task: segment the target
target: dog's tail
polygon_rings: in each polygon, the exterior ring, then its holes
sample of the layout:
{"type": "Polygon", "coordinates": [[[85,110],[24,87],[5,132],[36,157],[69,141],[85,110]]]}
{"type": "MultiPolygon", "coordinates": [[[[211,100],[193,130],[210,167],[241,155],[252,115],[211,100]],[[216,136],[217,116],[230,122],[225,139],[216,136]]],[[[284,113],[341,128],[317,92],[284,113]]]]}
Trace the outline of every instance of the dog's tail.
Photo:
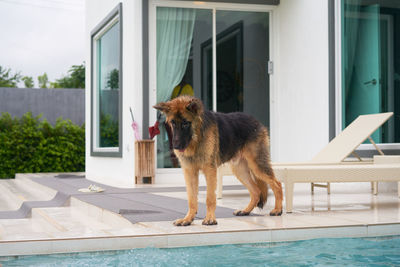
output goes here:
{"type": "Polygon", "coordinates": [[[262,209],[267,201],[268,191],[268,184],[264,181],[259,179],[255,179],[257,186],[261,192],[260,194],[260,198],[258,203],[257,204],[257,208],[258,206],[261,210],[262,209]]]}

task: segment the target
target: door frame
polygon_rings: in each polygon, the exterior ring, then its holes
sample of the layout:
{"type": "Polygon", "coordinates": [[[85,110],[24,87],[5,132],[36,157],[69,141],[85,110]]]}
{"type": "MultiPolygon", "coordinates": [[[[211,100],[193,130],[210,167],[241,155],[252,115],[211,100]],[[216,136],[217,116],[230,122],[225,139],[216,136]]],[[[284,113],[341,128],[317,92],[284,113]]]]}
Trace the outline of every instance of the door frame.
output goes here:
{"type": "MultiPolygon", "coordinates": [[[[336,119],[335,124],[336,136],[342,131],[342,117],[343,113],[342,98],[342,59],[342,23],[341,25],[342,12],[341,5],[343,0],[335,0],[335,5],[334,9],[335,17],[334,19],[335,23],[335,81],[336,79],[335,88],[335,115],[336,119]]],[[[400,149],[400,143],[384,143],[379,145],[380,148],[386,150],[396,150],[400,149]]],[[[358,148],[358,150],[365,151],[369,151],[376,150],[372,144],[361,144],[358,148]]]]}
{"type": "MultiPolygon", "coordinates": [[[[388,44],[388,67],[388,95],[393,95],[394,93],[394,48],[393,44],[394,42],[393,19],[393,15],[383,14],[379,16],[382,18],[380,19],[386,21],[388,26],[387,30],[388,44]]],[[[388,126],[389,130],[388,131],[389,139],[393,139],[394,137],[394,122],[395,121],[392,120],[388,121],[388,126]]],[[[390,109],[394,109],[394,99],[392,98],[393,99],[389,99],[388,108],[390,109]]]]}
{"type": "MultiPolygon", "coordinates": [[[[149,125],[153,124],[156,117],[156,110],[151,107],[156,104],[156,87],[157,89],[156,77],[156,7],[163,7],[189,8],[204,9],[212,10],[212,23],[213,27],[212,32],[213,54],[213,110],[216,110],[216,51],[216,11],[219,10],[227,11],[262,12],[269,13],[269,53],[270,61],[276,62],[275,41],[274,11],[277,6],[271,5],[246,4],[211,2],[201,2],[165,0],[149,0],[149,4],[148,8],[149,14],[148,19],[149,31],[149,106],[149,125]]],[[[274,84],[276,83],[274,75],[270,74],[269,88],[270,100],[270,119],[271,151],[275,146],[274,137],[277,122],[275,108],[274,104],[275,88],[274,84]]],[[[160,174],[177,173],[181,172],[181,168],[156,168],[156,173],[160,174]]],[[[156,150],[157,145],[155,145],[156,150]]]]}

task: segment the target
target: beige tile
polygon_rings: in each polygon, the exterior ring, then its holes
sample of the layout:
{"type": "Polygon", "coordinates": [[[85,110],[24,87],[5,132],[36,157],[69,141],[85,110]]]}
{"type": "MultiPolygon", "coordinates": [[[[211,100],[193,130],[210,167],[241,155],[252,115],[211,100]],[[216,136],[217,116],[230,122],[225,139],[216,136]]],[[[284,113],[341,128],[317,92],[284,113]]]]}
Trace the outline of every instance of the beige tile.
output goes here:
{"type": "Polygon", "coordinates": [[[0,224],[0,240],[3,240],[4,238],[5,231],[3,226],[0,224]]]}
{"type": "Polygon", "coordinates": [[[280,229],[295,228],[299,228],[306,227],[310,225],[307,221],[301,220],[301,216],[296,214],[284,214],[281,216],[268,216],[270,215],[263,216],[259,216],[239,217],[238,219],[243,221],[250,222],[257,225],[263,226],[267,229],[280,229]]]}
{"type": "Polygon", "coordinates": [[[27,241],[25,242],[0,242],[0,256],[4,256],[25,255],[29,255],[48,254],[53,253],[51,241],[27,241]]]}
{"type": "Polygon", "coordinates": [[[165,232],[148,226],[147,225],[143,225],[139,223],[135,223],[137,224],[133,224],[129,227],[121,228],[115,228],[107,230],[111,235],[116,236],[135,236],[154,235],[160,235],[165,234],[165,232]]]}
{"type": "Polygon", "coordinates": [[[400,223],[400,221],[396,213],[378,210],[364,210],[360,211],[334,211],[336,212],[330,214],[330,217],[339,218],[341,218],[347,220],[364,224],[390,223],[400,223]]]}
{"type": "Polygon", "coordinates": [[[319,212],[299,212],[291,214],[293,219],[303,223],[307,227],[313,226],[314,227],[323,227],[335,226],[358,225],[362,225],[365,223],[340,216],[336,216],[333,212],[321,211],[319,212]]]}
{"type": "Polygon", "coordinates": [[[196,233],[202,233],[208,231],[202,227],[201,222],[200,220],[195,220],[191,225],[187,226],[176,226],[172,224],[174,223],[170,221],[156,222],[140,222],[139,224],[159,232],[161,232],[165,234],[175,234],[196,233]]]}
{"type": "Polygon", "coordinates": [[[252,243],[271,242],[271,231],[242,231],[240,232],[223,232],[198,234],[176,235],[168,235],[168,247],[178,247],[197,246],[212,245],[233,244],[248,243],[252,243]]]}
{"type": "Polygon", "coordinates": [[[110,249],[119,247],[119,240],[114,238],[70,238],[71,239],[57,240],[52,241],[52,253],[62,253],[79,252],[98,251],[110,249]]]}
{"type": "Polygon", "coordinates": [[[89,215],[89,217],[94,218],[97,220],[95,221],[100,221],[114,228],[128,227],[132,224],[129,221],[119,214],[100,208],[97,207],[86,202],[80,200],[74,197],[71,197],[70,202],[70,206],[83,213],[89,215]]]}
{"type": "MultiPolygon", "coordinates": [[[[239,220],[237,216],[236,218],[221,218],[217,219],[218,224],[216,225],[211,226],[201,225],[201,226],[205,231],[213,233],[213,232],[230,231],[238,231],[257,230],[261,230],[266,228],[262,225],[255,224],[250,221],[243,220],[239,220]]],[[[200,225],[202,221],[199,221],[200,225]]]]}
{"type": "Polygon", "coordinates": [[[0,220],[0,224],[3,230],[3,234],[0,240],[22,240],[41,239],[45,239],[49,238],[54,237],[54,234],[60,231],[52,225],[41,219],[13,219],[11,220],[0,220]]]}
{"type": "Polygon", "coordinates": [[[61,240],[53,240],[52,247],[53,253],[85,252],[92,251],[112,250],[131,249],[135,248],[156,247],[167,247],[167,238],[164,236],[127,236],[125,237],[118,237],[84,238],[73,238],[61,240]]]}
{"type": "Polygon", "coordinates": [[[368,225],[368,236],[370,237],[379,236],[383,236],[400,235],[400,224],[383,224],[379,225],[368,225]]]}
{"type": "Polygon", "coordinates": [[[271,230],[271,238],[272,242],[292,241],[301,240],[313,239],[318,238],[325,238],[348,237],[360,237],[367,236],[367,226],[357,226],[351,227],[337,227],[315,228],[291,229],[287,229],[283,230],[281,229],[271,230]]]}
{"type": "Polygon", "coordinates": [[[52,199],[55,195],[56,191],[43,186],[28,179],[24,178],[18,179],[0,179],[0,211],[9,210],[15,210],[19,208],[24,201],[36,201],[40,200],[43,201],[52,199]]]}
{"type": "Polygon", "coordinates": [[[111,227],[98,220],[92,218],[86,214],[75,208],[67,207],[58,207],[56,208],[51,208],[33,209],[32,214],[32,218],[41,217],[58,229],[63,232],[76,230],[78,228],[87,228],[97,230],[108,229],[111,227]]]}
{"type": "Polygon", "coordinates": [[[140,248],[151,247],[164,248],[168,247],[168,237],[164,235],[159,236],[153,235],[155,236],[149,236],[137,237],[139,236],[131,237],[123,237],[119,238],[119,249],[127,249],[140,248]]]}

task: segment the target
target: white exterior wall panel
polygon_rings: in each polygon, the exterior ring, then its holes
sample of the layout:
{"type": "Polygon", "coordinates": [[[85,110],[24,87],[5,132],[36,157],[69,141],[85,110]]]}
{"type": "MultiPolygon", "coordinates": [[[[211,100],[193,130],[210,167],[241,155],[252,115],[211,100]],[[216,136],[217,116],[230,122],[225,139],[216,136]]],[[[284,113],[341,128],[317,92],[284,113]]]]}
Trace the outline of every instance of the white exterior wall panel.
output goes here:
{"type": "Polygon", "coordinates": [[[281,162],[309,160],[329,142],[329,84],[328,77],[329,73],[328,62],[328,0],[282,0],[274,13],[274,33],[273,42],[275,53],[274,59],[275,65],[273,90],[272,94],[273,98],[272,109],[271,140],[272,160],[281,162]]]}
{"type": "Polygon", "coordinates": [[[91,53],[90,44],[91,31],[95,28],[120,1],[114,0],[87,0],[86,5],[86,108],[86,177],[91,180],[110,185],[125,187],[134,185],[134,135],[131,126],[131,119],[129,107],[132,108],[135,118],[139,125],[142,125],[142,102],[143,97],[142,90],[142,49],[141,45],[142,35],[142,1],[123,1],[122,13],[123,29],[123,67],[122,71],[123,79],[123,88],[122,92],[123,96],[122,112],[123,120],[122,126],[123,137],[122,158],[102,157],[92,157],[90,154],[90,130],[91,126],[90,121],[91,112],[90,107],[91,96],[90,87],[90,77],[91,72],[90,57],[91,53]]]}

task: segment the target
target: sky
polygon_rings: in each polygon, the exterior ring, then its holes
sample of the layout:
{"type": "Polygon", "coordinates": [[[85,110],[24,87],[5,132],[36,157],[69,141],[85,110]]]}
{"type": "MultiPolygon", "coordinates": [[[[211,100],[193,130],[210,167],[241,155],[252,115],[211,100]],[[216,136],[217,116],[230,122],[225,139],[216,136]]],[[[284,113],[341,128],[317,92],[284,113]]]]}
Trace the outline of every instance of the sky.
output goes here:
{"type": "MultiPolygon", "coordinates": [[[[83,63],[85,59],[85,11],[84,0],[0,0],[0,66],[11,69],[13,74],[18,71],[24,76],[32,76],[36,87],[38,86],[37,77],[46,72],[50,81],[54,81],[67,75],[69,70],[72,65],[79,65],[83,63]]],[[[17,87],[24,87],[22,81],[17,87]]]]}

